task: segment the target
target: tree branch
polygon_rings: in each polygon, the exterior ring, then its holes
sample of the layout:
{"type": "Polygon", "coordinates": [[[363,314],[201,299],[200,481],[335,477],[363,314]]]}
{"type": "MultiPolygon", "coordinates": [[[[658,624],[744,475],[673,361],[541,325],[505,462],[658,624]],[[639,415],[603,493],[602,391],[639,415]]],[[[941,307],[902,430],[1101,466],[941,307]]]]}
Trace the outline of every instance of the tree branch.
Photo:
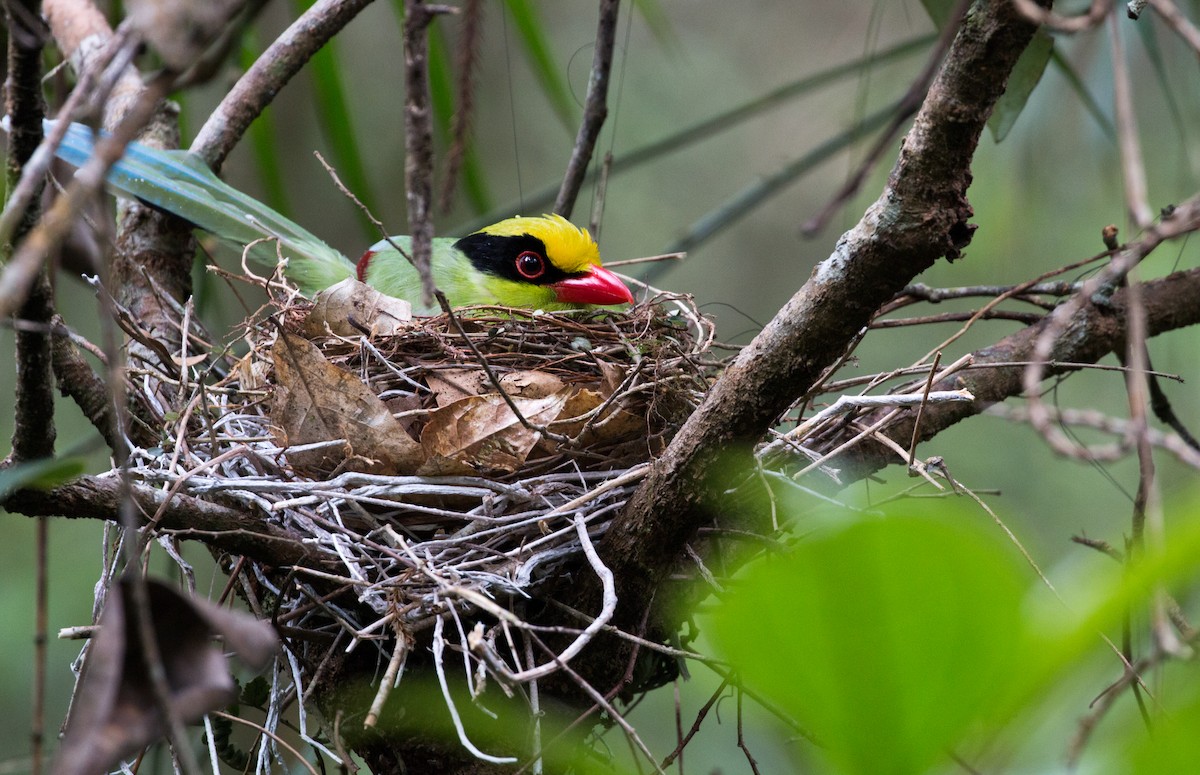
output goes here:
{"type": "MultiPolygon", "coordinates": [[[[9,32],[7,79],[5,86],[5,110],[13,123],[7,165],[8,191],[12,190],[42,139],[43,106],[40,85],[40,59],[43,47],[43,33],[36,1],[5,3],[5,22],[9,32]]],[[[15,340],[16,383],[12,459],[18,461],[53,456],[56,435],[53,412],[53,384],[50,335],[43,330],[18,329],[15,340]]],[[[19,319],[47,324],[54,313],[52,291],[44,265],[37,273],[26,297],[17,312],[19,319]]],[[[33,227],[41,209],[35,205],[26,209],[13,236],[19,242],[33,227]]]]}
{"type": "Polygon", "coordinates": [[[310,7],[272,43],[229,91],[201,128],[190,147],[191,151],[200,155],[209,166],[218,172],[225,159],[253,121],[312,56],[364,8],[372,0],[319,0],[310,7]]]}
{"type": "MultiPolygon", "coordinates": [[[[141,526],[149,523],[149,515],[157,515],[156,527],[182,537],[202,540],[208,545],[276,567],[301,564],[318,567],[320,557],[296,535],[261,518],[244,512],[181,494],[171,494],[146,485],[132,484],[128,491],[136,506],[141,526]]],[[[3,505],[8,510],[30,516],[55,516],[118,521],[123,495],[117,476],[83,476],[68,484],[49,491],[22,490],[13,494],[3,505]]]]}
{"type": "Polygon", "coordinates": [[[433,145],[428,73],[427,29],[436,12],[420,0],[405,0],[404,40],[406,101],[405,106],[405,133],[406,143],[405,178],[409,227],[412,241],[409,259],[418,271],[422,288],[422,304],[427,307],[434,304],[435,284],[431,269],[432,245],[434,230],[431,213],[433,194],[433,145]]]}
{"type": "MultiPolygon", "coordinates": [[[[833,252],[715,384],[700,408],[690,417],[601,543],[601,556],[619,581],[620,604],[614,624],[628,629],[704,517],[704,506],[720,496],[720,484],[713,479],[725,451],[755,443],[799,395],[803,394],[873,317],[875,311],[941,256],[956,258],[973,236],[966,191],[971,179],[970,164],[978,139],[1018,57],[1031,40],[1035,27],[1013,9],[1010,0],[988,0],[971,8],[907,136],[883,193],[854,228],[842,236],[833,252]]],[[[569,604],[589,611],[597,592],[594,586],[575,591],[569,604]]],[[[598,662],[612,664],[612,655],[593,655],[598,662]]]]}
{"type": "MultiPolygon", "coordinates": [[[[933,385],[934,390],[967,389],[977,397],[974,403],[930,405],[926,407],[918,436],[919,441],[927,440],[963,419],[979,414],[990,405],[1022,394],[1025,367],[1020,365],[985,367],[993,363],[1026,363],[1033,359],[1037,340],[1051,321],[1047,318],[1034,325],[1020,330],[988,347],[973,353],[973,367],[933,385]]],[[[1044,371],[1048,375],[1068,373],[1077,369],[1059,363],[1092,363],[1124,348],[1127,322],[1125,312],[1128,290],[1123,288],[1105,301],[1088,300],[1065,326],[1063,334],[1056,339],[1051,362],[1044,371]]],[[[1151,336],[1200,323],[1200,269],[1192,269],[1147,282],[1143,286],[1147,332],[1151,336]]],[[[844,484],[857,481],[897,461],[893,452],[880,442],[868,439],[828,463],[839,470],[839,477],[844,484]]],[[[913,415],[905,411],[879,432],[886,437],[907,444],[913,433],[913,415]]],[[[848,430],[824,440],[813,451],[822,452],[831,450],[847,440],[854,431],[848,430]]],[[[863,424],[871,425],[880,415],[867,415],[861,418],[863,424]]]]}

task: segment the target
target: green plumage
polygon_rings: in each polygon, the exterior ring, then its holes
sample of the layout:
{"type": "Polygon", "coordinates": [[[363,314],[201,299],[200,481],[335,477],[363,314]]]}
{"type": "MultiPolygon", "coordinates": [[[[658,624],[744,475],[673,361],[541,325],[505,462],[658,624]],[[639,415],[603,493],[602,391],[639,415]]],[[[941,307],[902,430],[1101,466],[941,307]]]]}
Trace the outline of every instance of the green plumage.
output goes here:
{"type": "MultiPolygon", "coordinates": [[[[276,264],[280,255],[287,260],[285,274],[307,296],[356,275],[387,295],[408,300],[418,308],[422,293],[419,274],[408,259],[388,241],[377,242],[357,264],[302,227],[262,203],[224,183],[197,157],[185,151],[162,151],[131,142],[121,160],[110,171],[106,182],[115,190],[182,217],[240,250],[249,248],[251,258],[269,267],[276,264]]],[[[623,304],[633,299],[616,277],[601,268],[597,247],[586,231],[555,215],[538,218],[511,218],[474,234],[489,244],[487,257],[466,254],[449,238],[434,239],[431,265],[435,285],[446,295],[452,306],[489,305],[564,310],[595,305],[623,304]],[[512,249],[510,254],[503,253],[497,246],[512,249]]],[[[56,153],[74,166],[82,166],[93,151],[92,130],[74,123],[56,153]]],[[[410,237],[392,237],[394,244],[411,255],[410,237]]]]}

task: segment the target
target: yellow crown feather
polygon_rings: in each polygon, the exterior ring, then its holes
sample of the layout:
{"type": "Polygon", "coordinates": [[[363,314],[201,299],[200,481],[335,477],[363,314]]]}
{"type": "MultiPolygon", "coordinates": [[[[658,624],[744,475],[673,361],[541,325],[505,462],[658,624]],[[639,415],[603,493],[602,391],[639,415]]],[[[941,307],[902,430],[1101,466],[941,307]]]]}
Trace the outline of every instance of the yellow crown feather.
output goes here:
{"type": "Polygon", "coordinates": [[[570,274],[587,271],[589,267],[601,264],[598,246],[587,230],[576,226],[565,218],[556,214],[547,214],[540,217],[513,217],[484,228],[478,232],[499,236],[516,236],[529,235],[541,240],[546,247],[548,259],[560,269],[570,274]]]}

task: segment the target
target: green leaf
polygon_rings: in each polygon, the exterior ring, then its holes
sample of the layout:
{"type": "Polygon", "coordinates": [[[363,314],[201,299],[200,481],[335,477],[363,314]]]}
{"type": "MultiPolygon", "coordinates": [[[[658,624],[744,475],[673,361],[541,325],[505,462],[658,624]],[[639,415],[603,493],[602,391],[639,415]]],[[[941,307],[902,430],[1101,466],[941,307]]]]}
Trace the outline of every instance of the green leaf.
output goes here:
{"type": "Polygon", "coordinates": [[[12,493],[20,489],[28,488],[47,490],[64,483],[82,474],[85,469],[85,459],[80,457],[68,457],[66,458],[49,458],[20,463],[0,471],[0,500],[6,498],[12,493]]]}
{"type": "Polygon", "coordinates": [[[1106,771],[1128,775],[1159,775],[1163,773],[1182,773],[1194,771],[1200,758],[1200,735],[1196,734],[1200,726],[1200,694],[1196,685],[1195,676],[1191,675],[1170,684],[1170,696],[1186,696],[1189,701],[1181,708],[1172,708],[1156,719],[1151,735],[1140,722],[1123,726],[1122,746],[1115,756],[1106,757],[1106,764],[1120,764],[1106,771]],[[1128,751],[1128,756],[1121,756],[1128,751]]]}
{"type": "Polygon", "coordinates": [[[506,6],[513,19],[531,66],[553,111],[569,133],[574,134],[579,112],[569,89],[560,72],[560,66],[555,62],[543,25],[533,4],[528,0],[506,0],[506,6]]]}
{"type": "Polygon", "coordinates": [[[997,102],[994,110],[988,121],[988,126],[996,143],[1000,143],[1006,137],[1024,108],[1030,96],[1040,80],[1053,51],[1054,45],[1053,38],[1043,29],[1039,29],[1028,46],[1018,60],[1009,78],[1006,90],[997,102]]]}
{"type": "Polygon", "coordinates": [[[1021,606],[1027,575],[1000,538],[968,527],[970,517],[958,515],[952,520],[902,516],[858,520],[811,535],[789,556],[757,564],[716,621],[716,640],[750,687],[767,695],[812,730],[841,772],[877,775],[920,773],[941,760],[976,722],[995,719],[1007,709],[1005,683],[1022,670],[1021,606]]]}

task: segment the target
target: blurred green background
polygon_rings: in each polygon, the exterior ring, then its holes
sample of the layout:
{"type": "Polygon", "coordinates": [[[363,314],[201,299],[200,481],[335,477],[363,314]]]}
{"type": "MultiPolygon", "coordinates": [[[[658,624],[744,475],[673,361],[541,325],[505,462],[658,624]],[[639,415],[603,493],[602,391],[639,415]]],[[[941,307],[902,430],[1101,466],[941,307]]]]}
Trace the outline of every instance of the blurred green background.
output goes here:
{"type": "MultiPolygon", "coordinates": [[[[623,4],[609,118],[598,150],[618,157],[800,78],[934,31],[920,2],[803,3],[660,0],[642,10],[623,4]]],[[[920,280],[930,285],[1011,284],[1102,250],[1100,229],[1114,222],[1128,235],[1115,142],[1059,68],[1049,68],[1008,138],[998,145],[985,135],[976,159],[970,196],[979,228],[962,261],[938,264],[920,280]]],[[[723,132],[613,176],[609,182],[599,237],[606,262],[655,254],[669,248],[695,223],[736,195],[900,96],[924,63],[925,50],[863,71],[761,113],[723,132]]],[[[987,500],[1051,576],[1096,559],[1068,539],[1079,532],[1119,545],[1127,532],[1137,468],[1131,462],[1091,466],[1057,460],[1029,429],[982,416],[949,431],[918,450],[922,456],[942,455],[955,477],[972,488],[1001,490],[987,500]]],[[[781,306],[879,192],[895,154],[889,151],[862,190],[816,239],[800,238],[799,226],[822,207],[864,155],[862,145],[832,158],[690,252],[688,260],[655,279],[657,286],[694,294],[726,340],[744,342],[781,306]]],[[[559,179],[575,136],[557,116],[526,56],[514,18],[501,2],[489,2],[473,124],[480,167],[492,208],[528,214],[525,199],[559,179]]],[[[396,234],[404,231],[402,54],[394,3],[375,3],[338,37],[335,65],[353,121],[335,123],[354,135],[377,216],[396,234]]],[[[352,256],[374,239],[313,157],[314,149],[338,166],[329,132],[322,131],[313,73],[308,69],[277,98],[259,132],[279,162],[278,190],[264,185],[252,142],[244,142],[225,165],[225,177],[238,188],[281,202],[293,218],[352,256]]],[[[1200,86],[1192,54],[1150,16],[1121,25],[1133,73],[1152,204],[1161,207],[1196,192],[1200,86]]],[[[25,771],[32,672],[34,525],[31,519],[5,513],[0,519],[9,537],[0,548],[0,659],[0,706],[9,722],[0,729],[0,773],[25,771]]],[[[50,524],[50,664],[47,717],[50,732],[64,715],[78,645],[52,639],[60,627],[90,623],[92,591],[101,559],[99,524],[58,518],[50,524]]],[[[532,2],[550,46],[551,67],[564,82],[577,115],[591,62],[595,20],[594,3],[532,2]]],[[[1163,384],[1184,422],[1197,417],[1198,338],[1188,330],[1160,337],[1149,345],[1155,367],[1187,380],[1163,384]]],[[[849,371],[866,374],[908,364],[955,329],[946,326],[877,332],[866,339],[849,371]]],[[[1055,47],[1111,121],[1111,56],[1103,33],[1057,38],[1055,47]]],[[[697,771],[749,772],[735,742],[731,711],[725,707],[686,755],[697,771]]],[[[1058,403],[1126,414],[1124,386],[1115,372],[1075,375],[1051,396],[1058,403]]],[[[648,698],[631,717],[661,755],[674,746],[673,695],[668,688],[648,698]]],[[[97,336],[92,292],[68,277],[58,278],[59,306],[83,335],[97,336]]],[[[237,75],[231,71],[181,98],[187,141],[237,75]]],[[[201,278],[196,289],[214,331],[229,331],[244,311],[210,279],[201,278]]],[[[1164,246],[1143,266],[1143,279],[1196,265],[1197,245],[1185,241],[1164,246]]],[[[764,771],[785,771],[788,752],[774,747],[771,722],[754,720],[752,747],[764,771]]],[[[912,483],[899,468],[843,494],[848,502],[863,505],[912,483]]],[[[945,353],[943,364],[1014,331],[1017,324],[998,321],[981,325],[945,353]]],[[[680,688],[684,729],[719,681],[700,669],[680,688]]],[[[1168,503],[1195,487],[1195,474],[1161,455],[1159,466],[1168,503]]],[[[63,401],[58,421],[60,450],[92,436],[72,404],[63,401]]],[[[259,42],[272,40],[290,20],[294,7],[274,2],[254,33],[259,42]]],[[[435,217],[439,234],[451,235],[478,215],[460,195],[452,212],[435,217]]],[[[592,204],[592,189],[584,189],[573,218],[584,224],[592,204]]],[[[12,369],[1,369],[0,394],[11,395],[12,369]]],[[[11,435],[11,416],[0,417],[0,438],[11,435]]],[[[1067,728],[1083,706],[1066,702],[1067,728]]],[[[11,352],[11,332],[2,330],[0,347],[11,352]]],[[[1089,683],[1075,700],[1099,689],[1089,683]]],[[[1059,3],[1064,12],[1087,3],[1059,3]]],[[[92,471],[108,467],[96,457],[92,471]]]]}

